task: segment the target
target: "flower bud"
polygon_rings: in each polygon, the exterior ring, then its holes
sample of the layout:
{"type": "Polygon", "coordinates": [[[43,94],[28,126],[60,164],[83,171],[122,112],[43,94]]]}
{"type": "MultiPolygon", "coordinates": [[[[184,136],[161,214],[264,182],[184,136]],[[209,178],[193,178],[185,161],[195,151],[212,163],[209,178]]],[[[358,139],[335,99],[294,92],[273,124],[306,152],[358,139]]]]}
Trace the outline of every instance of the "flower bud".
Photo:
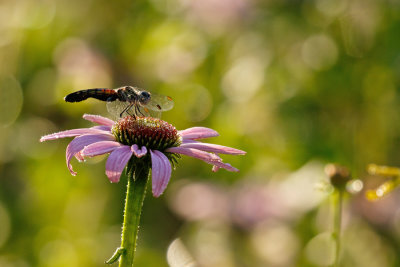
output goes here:
{"type": "Polygon", "coordinates": [[[346,187],[346,185],[351,179],[349,170],[345,167],[335,164],[329,164],[325,166],[325,172],[328,176],[333,187],[334,187],[339,190],[344,190],[346,187]]]}

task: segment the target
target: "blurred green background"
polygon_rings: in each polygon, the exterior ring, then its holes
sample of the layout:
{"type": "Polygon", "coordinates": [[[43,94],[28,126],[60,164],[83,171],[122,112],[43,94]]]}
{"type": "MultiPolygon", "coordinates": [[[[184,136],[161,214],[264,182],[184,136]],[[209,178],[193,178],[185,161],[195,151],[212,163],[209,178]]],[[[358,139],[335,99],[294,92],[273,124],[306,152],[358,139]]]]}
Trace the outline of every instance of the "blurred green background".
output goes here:
{"type": "MultiPolygon", "coordinates": [[[[336,162],[349,167],[354,177],[363,179],[365,187],[371,188],[382,182],[383,178],[366,176],[365,168],[369,162],[400,166],[400,2],[395,0],[380,1],[366,0],[206,0],[200,1],[174,0],[120,1],[4,0],[0,2],[0,267],[52,266],[103,266],[119,244],[126,179],[111,185],[105,175],[105,157],[92,159],[83,164],[73,160],[77,176],[71,176],[65,165],[65,149],[69,140],[39,143],[40,136],[62,130],[92,126],[81,118],[84,113],[108,115],[104,103],[94,100],[73,104],[63,102],[63,96],[74,91],[87,88],[133,85],[171,96],[175,101],[174,109],[163,114],[163,119],[182,129],[195,126],[205,126],[216,130],[222,135],[209,141],[248,151],[246,156],[225,156],[225,161],[240,169],[240,173],[230,173],[224,170],[212,174],[210,165],[184,156],[175,172],[166,191],[158,200],[148,194],[145,202],[136,260],[137,266],[178,266],[186,260],[201,266],[327,266],[333,261],[329,247],[330,215],[329,194],[316,188],[317,184],[326,179],[323,169],[327,162],[336,162]]],[[[367,202],[362,193],[345,198],[343,225],[343,266],[400,266],[400,226],[399,193],[395,192],[379,202],[367,202]]]]}

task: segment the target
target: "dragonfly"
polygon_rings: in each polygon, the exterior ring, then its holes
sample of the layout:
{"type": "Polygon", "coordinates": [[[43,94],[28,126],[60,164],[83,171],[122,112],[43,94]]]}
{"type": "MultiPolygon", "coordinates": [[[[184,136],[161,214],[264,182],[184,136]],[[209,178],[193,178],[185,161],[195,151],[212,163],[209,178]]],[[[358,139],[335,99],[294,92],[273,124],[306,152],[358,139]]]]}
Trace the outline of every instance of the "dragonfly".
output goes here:
{"type": "Polygon", "coordinates": [[[145,117],[151,117],[160,118],[163,111],[167,111],[173,108],[174,103],[171,97],[149,92],[140,88],[132,86],[125,86],[114,89],[104,88],[97,88],[80,90],[67,95],[64,99],[67,102],[80,102],[89,98],[93,98],[107,102],[107,109],[109,113],[116,117],[133,116],[134,118],[142,116],[145,117]]]}

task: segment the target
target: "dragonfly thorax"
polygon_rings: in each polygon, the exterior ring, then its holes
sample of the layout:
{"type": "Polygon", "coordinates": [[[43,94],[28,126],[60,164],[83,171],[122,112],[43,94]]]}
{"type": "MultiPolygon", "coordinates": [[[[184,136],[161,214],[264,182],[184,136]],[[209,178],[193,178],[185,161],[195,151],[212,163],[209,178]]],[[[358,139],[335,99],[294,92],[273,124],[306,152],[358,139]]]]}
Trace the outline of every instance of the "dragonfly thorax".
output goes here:
{"type": "Polygon", "coordinates": [[[144,90],[141,90],[138,88],[130,86],[126,86],[121,90],[120,89],[119,93],[122,94],[121,100],[125,99],[125,101],[132,102],[130,103],[137,102],[141,104],[141,105],[145,105],[150,102],[151,98],[151,94],[148,92],[144,90]]]}

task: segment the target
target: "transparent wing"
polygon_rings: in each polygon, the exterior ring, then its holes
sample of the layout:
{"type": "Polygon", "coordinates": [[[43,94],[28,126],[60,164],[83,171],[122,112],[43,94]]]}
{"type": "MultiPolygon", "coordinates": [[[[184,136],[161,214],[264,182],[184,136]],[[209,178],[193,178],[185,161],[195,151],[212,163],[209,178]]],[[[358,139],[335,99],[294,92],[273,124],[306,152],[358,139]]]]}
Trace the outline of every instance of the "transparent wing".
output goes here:
{"type": "Polygon", "coordinates": [[[115,118],[113,119],[119,119],[119,118],[128,116],[149,117],[160,118],[161,116],[161,111],[159,110],[152,110],[148,108],[147,109],[147,105],[144,107],[132,105],[133,106],[129,107],[130,103],[128,102],[116,100],[115,101],[107,102],[107,109],[110,114],[115,118]]]}
{"type": "Polygon", "coordinates": [[[159,110],[152,110],[147,108],[147,105],[143,107],[139,106],[138,108],[139,112],[140,113],[135,115],[141,116],[157,118],[161,118],[161,111],[159,110]]]}
{"type": "MultiPolygon", "coordinates": [[[[116,100],[115,101],[111,101],[107,102],[106,106],[109,113],[116,119],[120,118],[120,114],[126,109],[129,104],[128,102],[116,100]]],[[[129,115],[125,112],[121,115],[123,115],[123,117],[129,115]]]]}
{"type": "Polygon", "coordinates": [[[167,111],[173,108],[174,104],[174,102],[171,97],[159,94],[153,93],[151,93],[151,100],[145,105],[144,106],[149,109],[155,111],[167,111]]]}

